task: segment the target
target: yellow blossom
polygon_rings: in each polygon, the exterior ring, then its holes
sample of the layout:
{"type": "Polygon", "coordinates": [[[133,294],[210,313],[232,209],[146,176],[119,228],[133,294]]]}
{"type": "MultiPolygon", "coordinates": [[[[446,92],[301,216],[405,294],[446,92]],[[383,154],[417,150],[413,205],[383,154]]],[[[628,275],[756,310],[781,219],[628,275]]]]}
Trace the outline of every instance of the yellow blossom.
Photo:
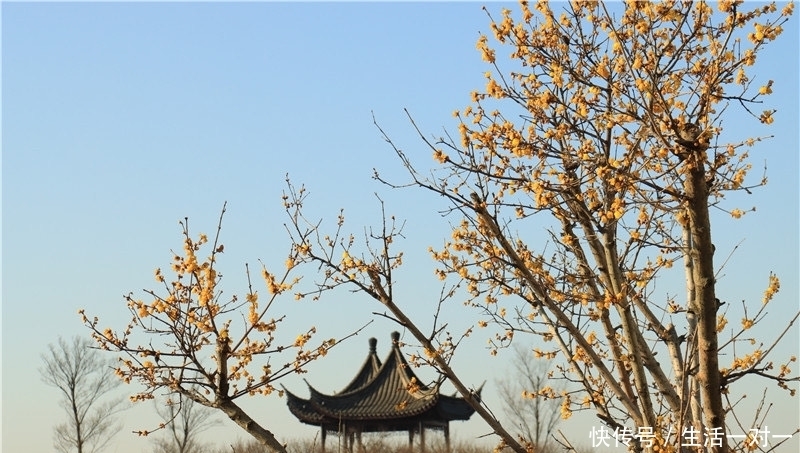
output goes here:
{"type": "Polygon", "coordinates": [[[780,289],[780,282],[777,276],[773,274],[770,274],[768,287],[765,291],[762,299],[762,303],[765,304],[769,302],[780,289]]]}
{"type": "Polygon", "coordinates": [[[727,318],[723,315],[718,315],[717,320],[717,326],[716,330],[718,333],[723,331],[727,324],[727,318]]]}
{"type": "Polygon", "coordinates": [[[295,340],[294,345],[294,346],[298,347],[302,347],[306,344],[309,339],[310,336],[306,334],[300,334],[300,336],[299,334],[295,340]]]}
{"type": "Polygon", "coordinates": [[[447,154],[438,149],[437,148],[434,152],[434,156],[433,156],[436,161],[443,164],[447,162],[448,158],[447,154]]]}
{"type": "Polygon", "coordinates": [[[499,99],[503,97],[504,93],[502,88],[494,79],[490,79],[487,83],[486,90],[487,93],[495,98],[499,99]]]}

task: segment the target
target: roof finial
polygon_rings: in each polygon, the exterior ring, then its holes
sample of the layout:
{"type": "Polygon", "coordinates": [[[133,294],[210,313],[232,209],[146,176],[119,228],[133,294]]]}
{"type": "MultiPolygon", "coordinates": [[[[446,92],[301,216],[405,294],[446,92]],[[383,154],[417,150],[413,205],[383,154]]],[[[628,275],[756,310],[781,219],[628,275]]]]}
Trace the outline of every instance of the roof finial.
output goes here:
{"type": "Polygon", "coordinates": [[[372,353],[376,352],[377,339],[373,337],[368,340],[370,351],[372,353]]]}
{"type": "Polygon", "coordinates": [[[396,331],[395,331],[391,333],[391,337],[394,345],[399,343],[400,333],[396,331]]]}

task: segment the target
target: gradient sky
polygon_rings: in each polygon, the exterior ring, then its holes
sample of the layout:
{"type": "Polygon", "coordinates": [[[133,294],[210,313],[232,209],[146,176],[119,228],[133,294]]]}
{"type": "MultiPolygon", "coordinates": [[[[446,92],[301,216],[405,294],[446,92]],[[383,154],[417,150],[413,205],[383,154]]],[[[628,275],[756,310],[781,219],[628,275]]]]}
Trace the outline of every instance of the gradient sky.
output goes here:
{"type": "MultiPolygon", "coordinates": [[[[374,168],[391,180],[405,181],[402,167],[373,124],[373,115],[394,141],[423,167],[431,164],[430,153],[416,135],[402,109],[407,108],[427,136],[456,130],[452,110],[468,105],[470,91],[483,87],[486,69],[474,45],[480,31],[488,31],[488,18],[477,3],[437,3],[57,4],[2,3],[2,240],[2,448],[6,452],[52,451],[50,428],[63,418],[56,391],[39,380],[40,354],[60,336],[87,335],[76,313],[79,307],[102,318],[101,324],[122,328],[128,317],[122,295],[154,287],[153,268],[168,266],[170,250],[181,248],[178,220],[188,216],[193,232],[213,233],[223,201],[229,202],[222,237],[226,248],[221,260],[227,294],[244,292],[244,263],[281,267],[289,247],[280,200],[286,174],[310,190],[309,215],[331,219],[344,207],[351,232],[381,221],[376,192],[386,201],[387,211],[406,221],[406,267],[398,274],[400,298],[414,318],[430,319],[439,290],[426,249],[448,238],[448,220],[438,216],[444,202],[417,190],[391,190],[370,179],[374,168]]],[[[769,104],[779,112],[771,128],[744,132],[737,124],[753,124],[742,115],[731,114],[726,133],[776,136],[752,150],[756,178],[766,162],[770,184],[751,195],[731,198],[740,208],[759,207],[736,223],[723,213],[715,213],[717,254],[735,252],[722,272],[720,290],[723,301],[759,301],[771,270],[783,279],[769,325],[758,331],[767,336],[798,308],[798,30],[794,17],[783,38],[760,55],[758,78],[775,80],[769,104]]],[[[393,323],[371,313],[382,308],[360,296],[341,291],[319,302],[282,300],[274,312],[288,315],[279,332],[287,340],[314,324],[323,338],[339,337],[372,320],[361,335],[335,349],[304,376],[290,376],[283,383],[300,395],[306,395],[304,377],[322,391],[335,391],[347,383],[367,352],[367,337],[377,336],[379,355],[386,355],[393,323]]],[[[468,339],[455,363],[471,386],[487,381],[486,401],[499,412],[493,385],[509,369],[504,356],[490,357],[486,348],[488,329],[468,339]]],[[[313,436],[315,430],[298,424],[278,397],[260,397],[243,404],[282,440],[313,436]]],[[[125,412],[125,425],[110,451],[125,453],[149,450],[149,441],[128,433],[153,419],[151,405],[125,412]]],[[[800,426],[797,399],[777,398],[768,421],[774,433],[800,426]]],[[[477,313],[453,303],[445,309],[453,332],[461,332],[477,320],[477,313]]],[[[578,444],[587,442],[592,415],[561,425],[578,444]]],[[[467,442],[490,430],[475,420],[454,426],[454,437],[467,442]]],[[[214,440],[223,444],[246,434],[228,422],[212,432],[214,440]]],[[[777,354],[797,354],[799,340],[795,327],[777,354]]]]}

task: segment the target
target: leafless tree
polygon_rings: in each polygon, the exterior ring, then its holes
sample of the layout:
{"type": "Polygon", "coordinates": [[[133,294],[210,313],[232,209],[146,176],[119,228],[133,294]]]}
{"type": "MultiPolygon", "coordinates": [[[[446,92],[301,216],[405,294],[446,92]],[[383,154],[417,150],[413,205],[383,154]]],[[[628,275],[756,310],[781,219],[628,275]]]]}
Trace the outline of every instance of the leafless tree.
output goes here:
{"type": "Polygon", "coordinates": [[[214,417],[215,413],[212,409],[199,405],[195,401],[177,393],[177,401],[170,399],[164,404],[156,404],[156,409],[161,419],[169,421],[163,435],[154,440],[156,453],[199,453],[206,450],[198,437],[200,433],[220,424],[220,420],[214,417]]]}
{"type": "Polygon", "coordinates": [[[115,415],[124,408],[122,398],[111,396],[112,391],[121,383],[112,373],[112,363],[100,356],[99,352],[91,348],[91,339],[75,336],[70,342],[60,337],[58,343],[49,345],[48,352],[42,355],[43,364],[40,370],[42,381],[60,391],[62,404],[67,416],[66,421],[54,427],[54,445],[57,451],[67,453],[75,451],[82,453],[101,451],[118,431],[118,424],[115,415]]]}
{"type": "Polygon", "coordinates": [[[535,359],[531,351],[519,344],[513,346],[514,352],[511,362],[511,369],[506,377],[497,381],[498,390],[503,404],[503,408],[509,424],[513,426],[523,438],[531,440],[539,452],[549,452],[549,438],[554,428],[560,421],[559,393],[547,385],[548,378],[548,371],[545,362],[535,359]]]}

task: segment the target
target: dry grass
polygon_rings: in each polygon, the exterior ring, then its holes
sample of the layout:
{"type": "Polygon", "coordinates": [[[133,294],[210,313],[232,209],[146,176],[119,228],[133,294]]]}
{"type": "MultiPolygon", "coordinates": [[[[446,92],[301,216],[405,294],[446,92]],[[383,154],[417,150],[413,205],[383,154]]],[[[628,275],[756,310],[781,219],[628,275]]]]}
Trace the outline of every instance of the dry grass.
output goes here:
{"type": "MultiPolygon", "coordinates": [[[[417,453],[421,452],[417,438],[413,449],[409,448],[406,436],[382,436],[370,435],[363,438],[364,452],[371,453],[417,453]]],[[[316,441],[299,441],[295,443],[293,448],[289,448],[289,453],[317,453],[321,451],[320,442],[316,441]]],[[[450,453],[491,453],[492,448],[471,446],[456,442],[451,442],[451,448],[450,453]]],[[[326,453],[343,453],[347,452],[342,438],[340,446],[339,437],[333,436],[326,441],[326,453]]],[[[443,439],[426,440],[425,453],[447,453],[443,439]]],[[[356,444],[353,452],[361,452],[356,444]]]]}
{"type": "MultiPolygon", "coordinates": [[[[398,435],[365,435],[363,439],[365,453],[417,453],[421,452],[416,438],[414,450],[409,449],[406,436],[398,435]]],[[[244,441],[240,440],[227,446],[214,449],[209,453],[268,453],[265,448],[250,440],[244,441]]],[[[321,453],[321,447],[319,439],[301,439],[289,442],[288,449],[289,453],[321,453]]],[[[480,447],[459,442],[452,441],[450,453],[492,453],[492,447],[480,447]]],[[[340,439],[336,436],[329,436],[326,442],[326,453],[345,453],[344,439],[340,439]]],[[[434,435],[434,440],[429,438],[426,442],[425,453],[447,453],[442,439],[434,435]]],[[[356,444],[353,451],[361,453],[356,444]]]]}
{"type": "MultiPolygon", "coordinates": [[[[415,436],[415,445],[413,450],[408,448],[407,434],[398,433],[394,434],[386,433],[382,434],[365,434],[363,438],[364,449],[360,450],[354,445],[354,453],[420,453],[419,438],[415,436]]],[[[267,453],[266,449],[253,440],[247,439],[204,451],[210,453],[267,453]]],[[[288,442],[288,453],[321,453],[321,447],[319,438],[306,439],[293,439],[288,442]]],[[[493,453],[493,447],[485,443],[481,445],[475,445],[470,442],[452,440],[450,453],[493,453]]],[[[425,453],[447,453],[441,433],[429,432],[427,436],[425,453]]],[[[347,453],[343,440],[335,435],[329,435],[326,444],[326,453],[347,453]]],[[[545,450],[537,450],[538,453],[557,453],[566,451],[563,447],[556,445],[545,450]]],[[[577,453],[592,453],[593,449],[585,446],[577,445],[577,453]]],[[[509,449],[504,449],[503,453],[511,452],[509,449]]]]}

